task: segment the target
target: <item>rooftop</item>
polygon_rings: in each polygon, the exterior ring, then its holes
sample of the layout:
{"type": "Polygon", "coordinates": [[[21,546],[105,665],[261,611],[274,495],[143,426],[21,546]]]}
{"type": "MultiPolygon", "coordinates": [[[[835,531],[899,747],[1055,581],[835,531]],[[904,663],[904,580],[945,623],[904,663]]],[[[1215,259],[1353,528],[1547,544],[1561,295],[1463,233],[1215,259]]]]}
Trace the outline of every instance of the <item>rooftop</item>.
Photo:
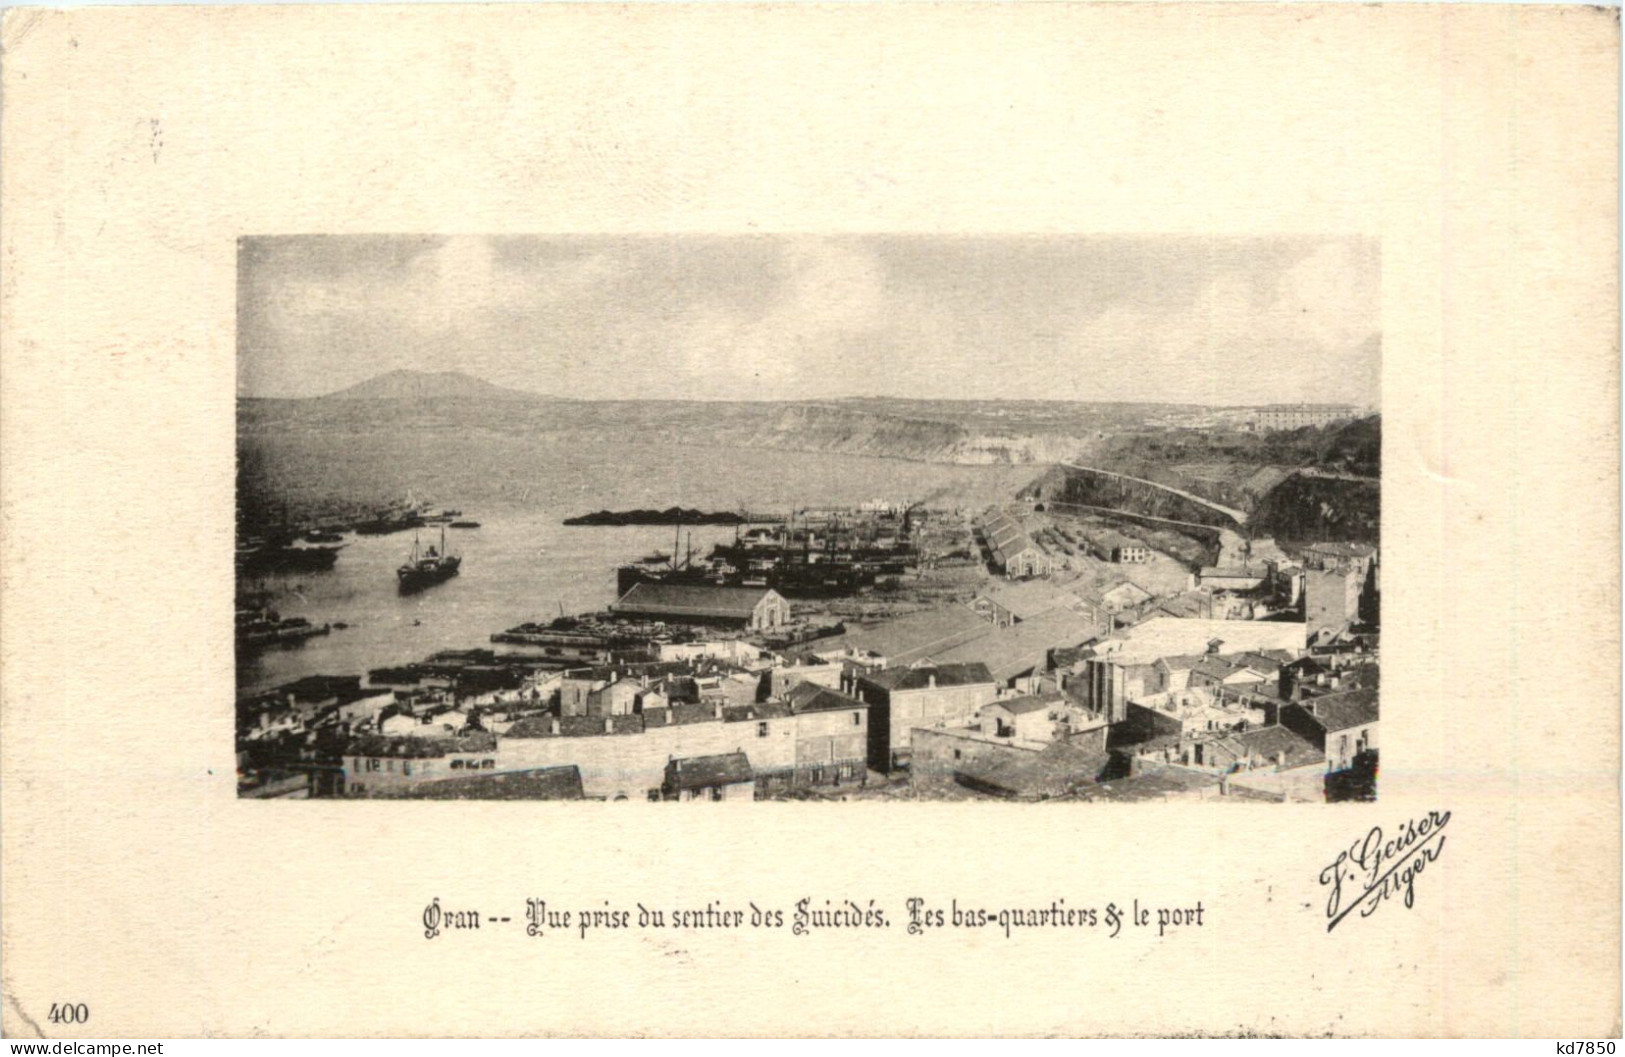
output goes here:
{"type": "Polygon", "coordinates": [[[709,585],[641,582],[635,585],[610,608],[618,612],[664,612],[683,615],[716,616],[749,619],[763,599],[776,593],[767,588],[732,587],[709,585]]]}
{"type": "Polygon", "coordinates": [[[1057,610],[1033,617],[1014,626],[997,630],[949,649],[930,655],[941,664],[974,663],[985,666],[995,681],[1002,682],[1020,675],[1031,669],[1045,665],[1051,649],[1077,646],[1096,634],[1099,628],[1092,620],[1066,610],[1057,610]]]}
{"type": "Polygon", "coordinates": [[[1045,799],[1064,795],[1076,788],[1092,784],[1110,760],[1108,755],[1060,742],[1053,742],[1040,751],[1013,749],[988,758],[968,761],[955,768],[955,777],[963,784],[1000,795],[1032,799],[1045,799]]]}
{"type": "Polygon", "coordinates": [[[553,767],[433,780],[403,787],[396,795],[410,799],[546,800],[579,800],[583,795],[580,771],[575,765],[553,767]]]}
{"type": "Polygon", "coordinates": [[[1186,769],[1172,767],[1146,771],[1140,774],[1097,784],[1081,786],[1073,791],[1076,798],[1087,801],[1106,801],[1129,802],[1165,799],[1216,787],[1219,781],[1219,776],[1186,769]]]}
{"type": "Polygon", "coordinates": [[[674,759],[667,764],[666,781],[669,786],[679,789],[695,789],[754,781],[754,772],[744,752],[674,759]]]}
{"type": "Polygon", "coordinates": [[[988,707],[995,707],[1003,709],[1013,715],[1021,715],[1043,710],[1052,707],[1061,700],[1060,694],[1047,697],[1025,696],[993,702],[988,707]]]}
{"type": "Polygon", "coordinates": [[[1220,739],[1221,744],[1231,745],[1239,757],[1255,756],[1261,759],[1273,761],[1278,752],[1284,757],[1284,766],[1290,768],[1324,762],[1324,755],[1305,739],[1293,731],[1279,725],[1260,728],[1237,734],[1232,734],[1220,739]]]}
{"type": "Polygon", "coordinates": [[[1035,581],[995,583],[980,595],[1021,619],[1025,619],[1076,604],[1079,599],[1072,592],[1043,581],[1035,581]]]}
{"type": "Polygon", "coordinates": [[[847,695],[811,682],[803,682],[792,688],[786,695],[790,711],[797,714],[808,712],[827,711],[867,708],[866,704],[847,695]]]}
{"type": "Polygon", "coordinates": [[[930,687],[934,677],[937,688],[994,683],[994,677],[984,663],[954,663],[917,667],[894,667],[858,676],[860,680],[890,691],[911,691],[930,687]]]}
{"type": "Polygon", "coordinates": [[[1329,694],[1309,699],[1298,706],[1310,712],[1321,726],[1329,732],[1344,730],[1376,722],[1379,718],[1378,691],[1372,687],[1338,694],[1329,694]]]}
{"type": "Polygon", "coordinates": [[[985,618],[960,604],[911,614],[870,627],[850,628],[844,635],[819,644],[821,651],[850,648],[860,652],[870,652],[885,657],[889,663],[903,665],[990,633],[994,630],[985,618]]]}
{"type": "Polygon", "coordinates": [[[366,735],[351,739],[342,750],[344,755],[370,757],[434,758],[461,752],[485,752],[495,750],[496,736],[486,731],[461,737],[427,738],[411,736],[389,736],[378,734],[366,735]]]}

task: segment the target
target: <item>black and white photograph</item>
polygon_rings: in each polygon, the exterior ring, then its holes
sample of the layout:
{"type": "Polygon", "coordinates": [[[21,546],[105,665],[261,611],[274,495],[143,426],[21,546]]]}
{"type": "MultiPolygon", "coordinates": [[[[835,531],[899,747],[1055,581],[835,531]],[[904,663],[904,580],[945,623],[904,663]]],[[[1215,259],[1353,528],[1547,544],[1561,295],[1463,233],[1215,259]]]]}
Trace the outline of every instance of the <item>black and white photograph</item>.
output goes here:
{"type": "Polygon", "coordinates": [[[674,800],[1338,801],[1375,799],[1378,773],[1381,253],[1375,238],[998,235],[264,236],[237,241],[236,743],[239,797],[674,800]]]}

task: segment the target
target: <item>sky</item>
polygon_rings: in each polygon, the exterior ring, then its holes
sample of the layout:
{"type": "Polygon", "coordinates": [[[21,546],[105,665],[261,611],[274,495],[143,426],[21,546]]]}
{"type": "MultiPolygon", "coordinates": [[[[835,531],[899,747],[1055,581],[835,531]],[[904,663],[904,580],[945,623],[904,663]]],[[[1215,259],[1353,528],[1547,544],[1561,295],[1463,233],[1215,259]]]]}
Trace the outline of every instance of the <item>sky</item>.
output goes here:
{"type": "Polygon", "coordinates": [[[308,396],[332,392],[390,370],[459,371],[514,389],[585,399],[797,400],[868,396],[1240,404],[1308,401],[1377,405],[1380,373],[1380,254],[1375,239],[1028,236],[293,236],[244,239],[239,244],[237,392],[244,396],[308,396]]]}

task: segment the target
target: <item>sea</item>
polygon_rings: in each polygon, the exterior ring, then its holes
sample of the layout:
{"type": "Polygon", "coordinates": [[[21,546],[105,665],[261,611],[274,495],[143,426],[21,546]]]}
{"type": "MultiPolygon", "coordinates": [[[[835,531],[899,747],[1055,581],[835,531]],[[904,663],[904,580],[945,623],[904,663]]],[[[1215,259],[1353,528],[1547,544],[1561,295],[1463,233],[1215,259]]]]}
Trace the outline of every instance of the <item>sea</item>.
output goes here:
{"type": "MultiPolygon", "coordinates": [[[[268,649],[238,658],[238,693],[254,693],[309,675],[364,675],[370,669],[421,660],[441,649],[491,648],[490,635],[524,623],[602,609],[614,600],[617,566],[678,547],[701,558],[736,532],[729,526],[663,526],[606,527],[564,526],[564,518],[603,509],[683,507],[777,513],[807,507],[852,507],[871,499],[924,502],[940,508],[981,506],[1007,496],[1043,472],[1041,466],[963,466],[812,452],[694,448],[658,449],[605,444],[596,454],[573,444],[560,458],[528,460],[523,488],[468,488],[458,493],[455,473],[435,474],[432,492],[414,487],[413,496],[480,522],[479,529],[445,529],[447,551],[462,557],[461,575],[411,595],[399,595],[395,571],[411,554],[414,532],[364,537],[347,532],[338,562],[331,570],[266,577],[247,585],[265,593],[271,609],[318,624],[347,625],[296,646],[268,649]]],[[[416,532],[419,543],[440,546],[441,530],[436,526],[416,532]]],[[[302,452],[306,501],[313,467],[308,450],[302,452]]],[[[351,479],[362,470],[347,465],[329,480],[351,479]]],[[[323,446],[326,460],[346,460],[343,449],[323,446]]]]}

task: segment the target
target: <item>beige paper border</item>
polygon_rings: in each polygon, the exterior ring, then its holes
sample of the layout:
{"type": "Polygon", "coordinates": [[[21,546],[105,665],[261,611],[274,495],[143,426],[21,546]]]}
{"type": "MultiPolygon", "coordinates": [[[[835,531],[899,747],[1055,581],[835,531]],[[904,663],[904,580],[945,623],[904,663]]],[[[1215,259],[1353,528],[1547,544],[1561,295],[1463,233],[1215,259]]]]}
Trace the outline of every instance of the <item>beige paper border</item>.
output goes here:
{"type": "Polygon", "coordinates": [[[4,1030],[57,1035],[1235,1033],[1619,1035],[1617,13],[1588,7],[1072,6],[133,8],[6,12],[0,167],[0,467],[4,1030]],[[775,805],[684,816],[612,805],[265,803],[234,798],[231,720],[230,568],[235,240],[246,233],[914,231],[1376,235],[1383,240],[1385,688],[1381,799],[1375,806],[775,805]],[[1009,903],[1203,899],[1209,927],[1163,943],[1065,936],[634,934],[588,942],[485,935],[425,941],[414,921],[428,898],[522,913],[525,898],[773,901],[846,896],[895,908],[910,894],[1009,903]],[[1325,934],[1316,874],[1348,841],[1432,808],[1453,811],[1448,849],[1403,906],[1325,934]],[[80,1029],[42,1023],[51,1001],[86,1002],[94,1019],[80,1029]]]}

